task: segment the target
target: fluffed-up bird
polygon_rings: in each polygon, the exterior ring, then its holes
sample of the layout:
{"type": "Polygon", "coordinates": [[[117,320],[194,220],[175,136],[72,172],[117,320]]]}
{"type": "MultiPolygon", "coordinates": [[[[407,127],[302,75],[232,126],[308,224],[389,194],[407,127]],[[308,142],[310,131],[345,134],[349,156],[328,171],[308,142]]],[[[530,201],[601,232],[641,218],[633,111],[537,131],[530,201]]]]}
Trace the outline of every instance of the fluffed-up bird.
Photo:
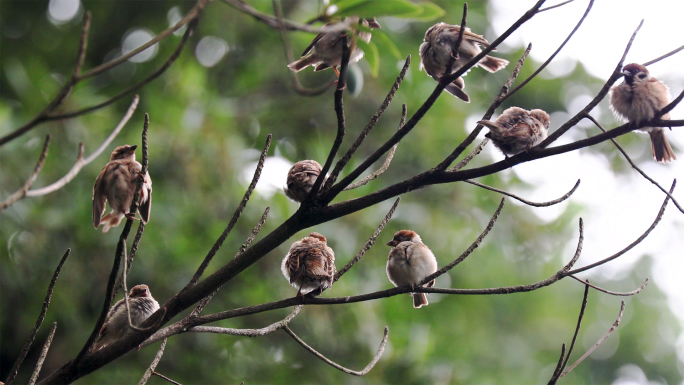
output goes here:
{"type": "Polygon", "coordinates": [[[485,136],[490,139],[497,148],[506,156],[512,156],[529,149],[537,145],[547,138],[550,124],[550,117],[544,110],[536,109],[530,111],[517,107],[510,107],[503,112],[494,122],[487,120],[478,121],[478,124],[482,124],[490,130],[485,136]]]}
{"type": "MultiPolygon", "coordinates": [[[[386,267],[387,276],[392,284],[397,287],[402,286],[409,285],[413,288],[420,283],[423,279],[436,272],[438,267],[436,258],[429,248],[423,243],[421,237],[415,232],[411,230],[402,230],[395,233],[393,239],[386,244],[393,247],[389,254],[388,261],[386,267]]],[[[409,293],[413,298],[413,307],[418,308],[428,305],[427,297],[425,293],[409,293]]],[[[432,287],[435,283],[434,279],[423,285],[425,287],[432,287]]]]}
{"type": "MultiPolygon", "coordinates": [[[[610,107],[619,119],[637,124],[653,119],[657,113],[670,103],[671,96],[668,87],[662,82],[649,74],[648,69],[643,65],[632,63],[623,67],[624,81],[618,85],[613,86],[610,91],[610,107]]],[[[643,127],[637,130],[649,133],[651,141],[652,156],[659,163],[667,163],[677,159],[671,146],[666,138],[663,127],[643,127]]],[[[670,116],[669,113],[662,115],[661,120],[669,120],[670,116]]]]}
{"type": "MultiPolygon", "coordinates": [[[[134,331],[129,327],[128,316],[125,303],[125,299],[121,299],[109,310],[104,324],[100,330],[98,337],[94,345],[93,350],[95,351],[123,337],[134,331]]],[[[147,285],[142,284],[132,287],[128,295],[130,310],[131,322],[134,326],[138,326],[160,308],[158,302],[153,298],[147,285]]]]}
{"type": "MultiPolygon", "coordinates": [[[[451,25],[441,22],[432,26],[426,31],[424,40],[419,49],[421,60],[420,68],[425,70],[427,74],[437,81],[443,77],[453,53],[453,49],[457,42],[460,29],[459,25],[451,25]]],[[[481,47],[489,47],[489,42],[482,36],[471,32],[470,28],[466,27],[461,44],[451,70],[450,74],[455,72],[465,65],[482,51],[481,47]]],[[[480,67],[492,73],[496,72],[504,68],[510,63],[506,59],[486,55],[474,67],[480,67]]],[[[459,77],[446,87],[445,90],[467,103],[471,101],[464,89],[465,85],[463,78],[459,77]]]]}
{"type": "MultiPolygon", "coordinates": [[[[293,72],[298,72],[309,66],[314,66],[314,71],[320,71],[331,67],[339,77],[338,67],[341,66],[343,50],[342,37],[347,36],[347,30],[333,28],[340,23],[328,23],[323,28],[328,28],[332,30],[330,31],[319,33],[306,48],[302,54],[302,58],[287,65],[293,72]]],[[[364,56],[364,52],[355,44],[353,44],[350,38],[347,42],[352,49],[350,55],[349,64],[356,63],[364,56]]],[[[376,28],[380,28],[380,24],[374,19],[364,19],[360,22],[364,27],[376,28]]],[[[367,31],[358,31],[358,38],[368,43],[371,39],[371,33],[367,31]]],[[[351,24],[358,23],[358,18],[351,18],[351,24]]]]}
{"type": "Polygon", "coordinates": [[[283,274],[292,286],[298,289],[297,296],[304,295],[313,291],[317,290],[321,293],[332,286],[334,275],[336,271],[335,264],[335,258],[333,250],[328,246],[326,238],[322,235],[313,231],[306,237],[298,241],[293,243],[288,253],[284,258],[281,265],[281,270],[283,274]]]}
{"type": "MultiPolygon", "coordinates": [[[[93,190],[93,203],[92,216],[93,224],[96,230],[102,224],[104,233],[108,232],[111,227],[117,226],[124,217],[135,220],[135,213],[129,212],[142,169],[142,165],[134,159],[137,146],[124,145],[116,148],[111,155],[110,161],[102,170],[96,180],[93,190]],[[102,216],[105,210],[105,202],[109,202],[111,210],[109,214],[102,216]]],[[[152,200],[152,182],[148,172],[144,176],[144,182],[139,195],[138,208],[142,222],[145,223],[149,222],[152,200]]]]}
{"type": "MultiPolygon", "coordinates": [[[[286,184],[284,188],[285,195],[296,202],[300,203],[304,201],[310,192],[317,178],[322,170],[322,166],[315,160],[303,160],[294,164],[289,171],[286,184]]],[[[322,182],[321,187],[327,179],[327,176],[322,182]]]]}

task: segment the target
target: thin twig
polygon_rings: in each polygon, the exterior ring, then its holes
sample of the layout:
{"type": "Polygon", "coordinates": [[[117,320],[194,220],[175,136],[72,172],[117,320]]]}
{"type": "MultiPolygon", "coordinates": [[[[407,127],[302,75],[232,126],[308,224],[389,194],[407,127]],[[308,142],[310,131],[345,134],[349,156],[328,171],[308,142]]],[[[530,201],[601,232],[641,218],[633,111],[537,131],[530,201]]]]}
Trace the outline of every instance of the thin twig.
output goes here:
{"type": "Polygon", "coordinates": [[[139,97],[137,94],[133,100],[126,113],[110,135],[105,140],[91,155],[84,159],[83,156],[83,143],[80,144],[77,159],[74,165],[66,175],[55,182],[45,187],[28,191],[26,195],[28,197],[33,197],[45,195],[51,193],[60,189],[73,180],[83,167],[89,164],[103,152],[119,133],[132,116],[138,105],[139,97]]]}
{"type": "Polygon", "coordinates": [[[6,380],[5,381],[6,385],[11,385],[16,377],[17,373],[25,358],[36,336],[37,332],[45,318],[51,299],[55,285],[65,261],[70,256],[71,249],[67,249],[65,253],[62,257],[56,268],[48,287],[47,293],[41,310],[34,326],[17,359],[14,363],[6,380]]]}
{"type": "Polygon", "coordinates": [[[348,262],[344,267],[337,271],[333,278],[333,282],[335,282],[363,257],[368,250],[372,247],[380,233],[381,233],[389,220],[392,216],[401,199],[399,196],[395,201],[391,208],[379,225],[375,232],[372,235],[366,242],[353,259],[348,262]]]}
{"type": "MultiPolygon", "coordinates": [[[[345,135],[346,128],[343,98],[343,93],[346,86],[346,79],[351,50],[348,44],[348,37],[342,34],[339,41],[342,46],[342,58],[339,73],[340,73],[336,89],[334,95],[334,109],[336,113],[337,121],[337,131],[336,136],[326,161],[308,196],[302,204],[304,206],[308,205],[319,195],[319,191],[323,192],[321,188],[328,172],[337,153],[345,135]]],[[[325,186],[330,186],[330,178],[328,177],[328,181],[325,186]]]]}
{"type": "MultiPolygon", "coordinates": [[[[398,144],[397,142],[389,151],[385,160],[379,169],[365,177],[361,180],[357,182],[351,184],[343,189],[342,191],[346,191],[354,189],[362,186],[377,178],[381,175],[387,170],[391,163],[395,154],[398,144]]],[[[407,108],[406,104],[402,104],[402,113],[399,124],[398,131],[405,123],[407,112],[407,108]]]]}
{"type": "MultiPolygon", "coordinates": [[[[334,30],[331,28],[316,28],[306,24],[302,24],[287,20],[280,20],[276,17],[262,13],[244,2],[240,0],[220,0],[225,3],[239,10],[252,16],[257,20],[274,29],[280,29],[282,25],[287,31],[302,31],[317,34],[319,33],[334,30]]],[[[346,24],[343,29],[347,28],[350,24],[346,24]]]]}
{"type": "Polygon", "coordinates": [[[152,374],[157,376],[173,384],[178,385],[183,385],[179,383],[159,373],[155,371],[153,371],[152,374]]]}
{"type": "Polygon", "coordinates": [[[662,60],[679,52],[683,50],[684,50],[684,45],[670,52],[655,59],[649,61],[643,64],[644,66],[648,66],[662,60]]]}
{"type": "Polygon", "coordinates": [[[183,290],[195,285],[201,277],[211,261],[220,248],[227,237],[230,233],[240,217],[246,206],[259,180],[267,154],[271,144],[272,134],[268,134],[265,144],[257,164],[252,180],[228,225],[217,240],[189,282],[183,290]]]}
{"type": "Polygon", "coordinates": [[[304,305],[297,305],[287,317],[282,320],[260,329],[243,329],[205,326],[198,326],[187,329],[187,332],[223,334],[229,335],[251,337],[256,337],[263,336],[284,328],[298,315],[303,306],[304,305]]]}
{"type": "MultiPolygon", "coordinates": [[[[610,139],[611,141],[616,147],[623,155],[633,168],[646,179],[656,186],[664,193],[669,196],[673,203],[680,211],[680,212],[684,213],[684,209],[669,192],[662,187],[662,186],[649,176],[636,165],[628,155],[624,149],[619,145],[615,139],[610,139]]],[[[594,117],[589,114],[584,115],[590,120],[603,132],[607,132],[604,128],[594,117]]]]}
{"type": "MultiPolygon", "coordinates": [[[[130,253],[128,257],[125,262],[124,268],[127,275],[132,266],[135,256],[137,252],[138,246],[142,236],[145,228],[145,224],[141,221],[140,221],[131,249],[130,253]]],[[[115,298],[122,286],[123,275],[118,277],[114,287],[113,297],[115,298]]]]}
{"type": "Polygon", "coordinates": [[[36,365],[28,383],[30,385],[34,385],[36,382],[47,354],[50,347],[56,331],[57,326],[57,322],[53,322],[53,324],[44,345],[36,365]]]}
{"type": "Polygon", "coordinates": [[[456,42],[452,47],[452,50],[450,56],[441,79],[439,79],[440,83],[444,81],[444,87],[448,86],[454,79],[447,79],[448,75],[452,74],[452,68],[456,61],[459,57],[460,53],[459,52],[465,30],[466,29],[468,6],[467,2],[464,2],[463,6],[462,19],[460,26],[459,31],[456,42]]]}
{"type": "Polygon", "coordinates": [[[589,283],[588,280],[586,281],[580,279],[573,275],[570,275],[570,277],[586,285],[599,291],[610,295],[619,296],[632,296],[637,294],[641,291],[647,286],[649,282],[649,278],[646,278],[645,282],[641,286],[634,290],[629,292],[620,292],[610,291],[589,283]]]}
{"type": "Polygon", "coordinates": [[[46,121],[66,119],[76,117],[102,108],[109,105],[122,98],[132,93],[155,79],[165,72],[175,61],[180,56],[185,44],[197,25],[199,20],[200,19],[194,18],[189,24],[177,48],[160,68],[142,80],[120,92],[114,96],[101,103],[74,111],[57,114],[51,114],[46,117],[46,121]]]}
{"type": "Polygon", "coordinates": [[[481,243],[491,230],[496,222],[505,204],[505,196],[501,201],[498,207],[487,226],[466,251],[463,252],[460,256],[450,263],[422,280],[418,285],[422,285],[442,275],[460,263],[470,255],[481,243]]]}
{"type": "Polygon", "coordinates": [[[534,207],[546,207],[554,205],[558,203],[562,202],[570,197],[576,190],[579,187],[580,181],[579,179],[571,190],[561,197],[547,202],[532,202],[513,194],[503,190],[492,187],[470,180],[465,180],[464,182],[486,189],[492,191],[497,192],[502,194],[513,198],[521,202],[534,207]]]}
{"type": "Polygon", "coordinates": [[[588,280],[581,283],[586,283],[581,307],[575,331],[572,339],[571,344],[566,356],[564,358],[565,347],[565,343],[562,344],[562,352],[555,370],[548,384],[548,385],[552,385],[556,384],[556,383],[567,364],[573,349],[580,329],[587,303],[589,289],[588,280]]]}
{"type": "MultiPolygon", "coordinates": [[[[667,196],[664,201],[662,205],[656,218],[649,228],[638,238],[624,249],[609,257],[581,268],[566,272],[564,275],[572,275],[591,269],[595,267],[606,263],[622,255],[630,250],[648,236],[661,220],[667,206],[668,201],[671,199],[667,196]]],[[[670,194],[672,193],[676,185],[676,178],[671,185],[670,194]]]]}
{"type": "MultiPolygon", "coordinates": [[[[272,2],[275,14],[279,23],[279,29],[281,38],[284,48],[287,62],[290,63],[294,61],[294,56],[288,39],[280,2],[277,0],[273,0],[272,2]]],[[[303,86],[298,79],[297,73],[288,69],[287,72],[289,72],[293,82],[295,91],[300,94],[306,96],[314,96],[319,95],[328,90],[334,83],[336,79],[332,78],[324,84],[316,88],[310,89],[303,86]]]]}
{"type": "Polygon", "coordinates": [[[124,300],[128,321],[128,325],[131,329],[142,332],[151,330],[154,326],[146,328],[140,328],[134,325],[133,325],[130,312],[130,307],[128,295],[128,291],[126,283],[127,277],[126,279],[127,273],[127,264],[126,241],[124,238],[123,244],[123,248],[124,252],[123,257],[124,265],[122,274],[123,278],[122,279],[122,283],[124,291],[124,300]]]}
{"type": "MultiPolygon", "coordinates": [[[[489,138],[484,138],[469,154],[456,165],[446,170],[449,172],[454,172],[459,170],[467,165],[473,158],[479,154],[482,150],[489,142],[489,138]]],[[[458,156],[462,151],[460,149],[458,156]]],[[[480,131],[483,126],[480,126],[480,131]]],[[[482,120],[488,120],[487,118],[482,120]]],[[[475,127],[477,129],[479,125],[475,127]]]]}
{"type": "MultiPolygon", "coordinates": [[[[326,185],[323,190],[324,192],[332,186],[343,169],[351,159],[356,151],[361,145],[370,132],[376,125],[393,99],[403,80],[411,63],[411,55],[408,55],[403,67],[383,102],[375,113],[371,118],[369,122],[356,139],[345,154],[337,163],[327,180],[326,185]]],[[[399,127],[400,130],[405,121],[405,113],[403,113],[402,122],[399,127]]],[[[396,150],[396,145],[392,148],[396,150]]]]}
{"type": "Polygon", "coordinates": [[[13,204],[22,199],[26,196],[28,191],[35,181],[44,164],[47,155],[51,137],[48,133],[45,140],[44,145],[40,154],[39,159],[32,173],[21,188],[17,191],[9,196],[6,200],[0,203],[0,211],[4,210],[13,204]]]}
{"type": "Polygon", "coordinates": [[[568,0],[566,1],[553,6],[551,6],[541,9],[538,10],[537,13],[541,13],[549,10],[563,6],[574,1],[575,0],[568,0]]]}
{"type": "Polygon", "coordinates": [[[291,337],[307,350],[323,361],[343,372],[357,376],[362,376],[368,373],[375,365],[383,354],[388,338],[388,327],[385,327],[384,331],[384,335],[378,350],[373,358],[363,370],[359,371],[355,371],[346,368],[338,364],[327,358],[308,345],[293,332],[289,327],[285,326],[284,329],[291,337]]]}
{"type": "Polygon", "coordinates": [[[138,385],[145,385],[154,372],[157,366],[163,355],[167,340],[168,339],[164,338],[152,362],[148,368],[139,382],[138,385]]]}
{"type": "MultiPolygon", "coordinates": [[[[134,220],[129,218],[126,222],[118,241],[113,264],[107,284],[105,297],[101,311],[97,321],[87,341],[75,359],[70,363],[73,365],[78,365],[94,344],[105,321],[114,298],[114,293],[122,257],[125,253],[125,241],[128,237],[134,220]]],[[[144,182],[144,177],[147,173],[149,160],[148,155],[148,142],[147,137],[149,125],[149,115],[145,112],[142,136],[142,167],[129,212],[132,213],[137,213],[139,195],[144,182]]],[[[163,317],[155,321],[160,323],[163,317]]],[[[124,292],[124,297],[128,294],[124,292]]]]}
{"type": "MultiPolygon", "coordinates": [[[[682,90],[678,96],[671,102],[657,113],[655,117],[659,118],[666,114],[676,107],[677,106],[679,102],[681,102],[684,97],[684,90],[682,90]]],[[[671,128],[670,124],[665,123],[667,124],[663,125],[666,127],[670,127],[671,128]]],[[[664,121],[667,122],[671,122],[668,120],[664,121]]],[[[673,123],[676,121],[670,121],[673,123]]]]}
{"type": "Polygon", "coordinates": [[[610,334],[618,327],[622,317],[625,307],[625,303],[623,300],[621,303],[621,307],[620,311],[616,320],[609,330],[599,339],[595,345],[586,352],[583,356],[570,366],[567,370],[563,371],[559,378],[564,376],[571,371],[597,348],[601,345],[601,343],[607,339],[610,334]]]}

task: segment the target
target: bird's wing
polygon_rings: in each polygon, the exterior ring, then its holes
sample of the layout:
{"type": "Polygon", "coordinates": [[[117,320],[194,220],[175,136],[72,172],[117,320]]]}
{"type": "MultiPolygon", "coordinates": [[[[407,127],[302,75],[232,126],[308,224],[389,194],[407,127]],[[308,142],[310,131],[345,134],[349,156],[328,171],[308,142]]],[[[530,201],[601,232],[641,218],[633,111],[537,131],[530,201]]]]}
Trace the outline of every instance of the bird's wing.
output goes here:
{"type": "Polygon", "coordinates": [[[147,199],[142,202],[138,210],[140,214],[143,223],[147,223],[150,217],[152,200],[152,183],[148,172],[145,176],[145,181],[142,188],[147,190],[147,199]]]}
{"type": "MultiPolygon", "coordinates": [[[[306,276],[313,278],[329,278],[331,275],[330,270],[331,272],[330,254],[326,251],[317,247],[311,247],[305,255],[304,265],[306,276]]],[[[334,255],[332,258],[332,267],[334,270],[334,255]]]]}
{"type": "MultiPolygon", "coordinates": [[[[463,38],[469,41],[479,44],[484,47],[486,48],[490,46],[490,43],[481,35],[476,34],[466,29],[464,32],[463,38]]],[[[496,49],[491,50],[496,52],[496,49]]]]}
{"type": "Polygon", "coordinates": [[[285,264],[290,277],[290,285],[294,282],[299,278],[301,274],[300,269],[300,258],[302,255],[302,250],[296,247],[292,247],[289,252],[289,256],[286,260],[285,264]]]}
{"type": "Polygon", "coordinates": [[[309,53],[317,42],[324,36],[324,33],[319,33],[311,42],[305,49],[304,51],[301,55],[301,57],[303,57],[309,53]]]}
{"type": "Polygon", "coordinates": [[[102,215],[105,210],[106,195],[105,191],[106,187],[103,181],[104,175],[109,167],[108,163],[102,170],[98,176],[94,185],[93,190],[93,198],[92,216],[93,224],[96,229],[99,227],[101,220],[102,215]]]}

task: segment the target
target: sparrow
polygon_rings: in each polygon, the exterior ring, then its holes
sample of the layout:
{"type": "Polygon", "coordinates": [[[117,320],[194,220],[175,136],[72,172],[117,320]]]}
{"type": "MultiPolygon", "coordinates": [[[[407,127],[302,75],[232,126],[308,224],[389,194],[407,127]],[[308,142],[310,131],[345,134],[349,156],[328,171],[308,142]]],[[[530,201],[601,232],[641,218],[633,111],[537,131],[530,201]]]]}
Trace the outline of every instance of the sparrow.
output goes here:
{"type": "MultiPolygon", "coordinates": [[[[100,330],[98,337],[92,351],[96,351],[109,344],[125,336],[135,330],[129,328],[128,320],[128,316],[124,299],[120,299],[109,311],[104,324],[100,330]]],[[[153,298],[147,285],[142,284],[132,287],[128,295],[130,310],[131,322],[134,326],[138,326],[160,308],[158,302],[153,298]]]]}
{"type": "MultiPolygon", "coordinates": [[[[347,36],[347,30],[334,30],[334,27],[332,31],[319,33],[306,48],[302,54],[302,58],[287,65],[293,72],[298,72],[311,65],[314,66],[314,71],[320,71],[332,67],[339,78],[339,72],[337,68],[341,65],[343,49],[341,37],[347,36]]],[[[352,48],[350,55],[349,64],[356,63],[364,56],[364,52],[355,44],[350,39],[348,42],[352,48]]],[[[381,28],[380,24],[374,19],[365,19],[360,22],[363,26],[373,28],[381,28]]],[[[371,33],[366,31],[357,31],[358,37],[367,43],[371,41],[371,33]]],[[[323,28],[335,26],[334,25],[338,23],[328,23],[323,28]]]]}
{"type": "Polygon", "coordinates": [[[528,111],[518,107],[510,107],[503,112],[494,122],[487,120],[478,121],[477,123],[487,127],[490,131],[484,136],[490,139],[497,148],[506,156],[512,156],[529,149],[537,145],[547,138],[550,124],[550,117],[545,111],[538,109],[528,111]]]}
{"type": "MultiPolygon", "coordinates": [[[[436,272],[438,267],[436,258],[429,248],[423,242],[419,235],[415,232],[411,230],[402,230],[395,233],[393,239],[386,244],[393,247],[389,254],[386,270],[390,282],[396,287],[409,285],[413,288],[426,277],[436,272]]],[[[409,293],[413,298],[413,307],[418,308],[428,305],[428,301],[425,293],[409,293]]],[[[423,285],[426,287],[432,287],[435,283],[434,279],[423,285]]]]}
{"type": "Polygon", "coordinates": [[[292,286],[298,289],[297,296],[304,295],[318,289],[320,294],[324,290],[330,288],[333,283],[333,278],[336,271],[335,264],[335,258],[333,250],[328,246],[326,238],[322,235],[313,231],[306,237],[299,241],[293,243],[288,253],[283,260],[281,266],[282,273],[292,286]]]}
{"type": "MultiPolygon", "coordinates": [[[[117,226],[124,217],[135,220],[135,213],[129,213],[135,191],[142,168],[141,164],[135,160],[135,151],[137,146],[124,145],[116,148],[111,155],[109,163],[103,168],[96,180],[93,190],[93,207],[92,214],[93,224],[96,230],[103,223],[103,233],[107,233],[111,227],[117,226]],[[108,201],[112,211],[103,217],[106,201],[108,201]]],[[[152,182],[148,172],[144,176],[144,182],[138,199],[138,212],[143,223],[148,223],[150,215],[151,205],[152,182]]]]}
{"type": "MultiPolygon", "coordinates": [[[[284,188],[285,195],[292,200],[300,203],[304,201],[310,192],[322,169],[321,165],[314,160],[303,160],[294,164],[288,173],[286,185],[284,188]]],[[[327,179],[327,176],[322,183],[324,184],[327,179]]]]}
{"type": "MultiPolygon", "coordinates": [[[[459,25],[451,25],[441,22],[429,28],[426,32],[423,43],[420,45],[419,52],[421,59],[419,69],[425,69],[426,73],[438,82],[445,74],[447,65],[453,55],[452,51],[457,42],[460,29],[459,25]]],[[[466,27],[463,38],[450,73],[454,73],[482,51],[481,47],[489,47],[489,42],[482,36],[471,32],[470,28],[466,27]]],[[[484,56],[475,66],[479,66],[492,73],[499,71],[509,64],[507,60],[491,56],[484,56]]],[[[464,90],[465,84],[463,79],[459,77],[446,87],[446,91],[466,102],[470,103],[470,98],[464,90]]]]}
{"type": "MultiPolygon", "coordinates": [[[[621,120],[636,124],[653,119],[658,112],[669,104],[671,98],[669,89],[665,84],[649,74],[647,68],[640,64],[632,63],[623,67],[624,80],[621,84],[613,86],[610,90],[610,106],[615,115],[621,120]]],[[[652,157],[659,163],[666,163],[676,160],[674,152],[666,138],[662,127],[644,127],[637,130],[649,133],[651,140],[652,157]]],[[[670,116],[669,113],[662,115],[661,120],[669,120],[670,116]]]]}

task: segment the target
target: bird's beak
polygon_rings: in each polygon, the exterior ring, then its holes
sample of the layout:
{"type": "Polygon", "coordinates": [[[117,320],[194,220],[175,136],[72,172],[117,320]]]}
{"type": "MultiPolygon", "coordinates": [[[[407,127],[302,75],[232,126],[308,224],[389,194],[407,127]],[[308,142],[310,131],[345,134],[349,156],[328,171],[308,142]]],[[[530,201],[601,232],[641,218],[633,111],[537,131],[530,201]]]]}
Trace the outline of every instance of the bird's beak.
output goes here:
{"type": "Polygon", "coordinates": [[[390,246],[396,246],[397,242],[396,244],[396,241],[392,240],[393,241],[390,241],[385,245],[390,246]]]}
{"type": "Polygon", "coordinates": [[[622,74],[626,77],[630,77],[632,76],[631,72],[627,71],[623,71],[622,74]]]}
{"type": "Polygon", "coordinates": [[[367,19],[368,24],[370,28],[381,28],[380,24],[378,22],[375,18],[371,19],[367,19]]]}
{"type": "Polygon", "coordinates": [[[137,150],[137,145],[134,145],[129,148],[129,152],[135,152],[136,148],[137,150]]]}

